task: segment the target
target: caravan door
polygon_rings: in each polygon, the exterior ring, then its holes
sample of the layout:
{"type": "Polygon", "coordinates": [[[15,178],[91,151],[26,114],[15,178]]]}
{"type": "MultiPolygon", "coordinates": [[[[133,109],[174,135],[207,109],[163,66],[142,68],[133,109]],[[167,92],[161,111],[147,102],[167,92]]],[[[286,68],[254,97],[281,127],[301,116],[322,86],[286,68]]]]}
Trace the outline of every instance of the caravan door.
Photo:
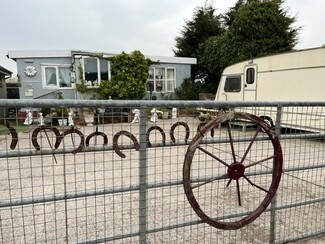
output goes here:
{"type": "Polygon", "coordinates": [[[257,97],[257,74],[257,66],[255,65],[249,65],[251,66],[246,66],[244,69],[244,101],[255,101],[257,97]]]}

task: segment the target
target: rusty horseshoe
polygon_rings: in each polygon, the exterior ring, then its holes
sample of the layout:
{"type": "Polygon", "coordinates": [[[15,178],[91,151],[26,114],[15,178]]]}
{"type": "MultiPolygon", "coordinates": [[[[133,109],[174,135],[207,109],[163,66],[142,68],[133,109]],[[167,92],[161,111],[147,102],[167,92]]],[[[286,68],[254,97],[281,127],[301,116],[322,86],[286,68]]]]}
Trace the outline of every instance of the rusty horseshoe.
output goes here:
{"type": "Polygon", "coordinates": [[[11,126],[10,122],[6,121],[8,120],[0,119],[0,124],[4,125],[5,126],[9,129],[12,139],[11,142],[10,147],[12,150],[15,149],[16,146],[18,142],[18,134],[15,128],[11,126]]]}
{"type": "Polygon", "coordinates": [[[165,133],[161,127],[157,126],[154,126],[150,127],[147,131],[147,133],[146,138],[148,147],[152,147],[152,145],[149,138],[150,134],[151,131],[153,130],[157,130],[161,133],[162,137],[164,147],[165,146],[166,142],[166,137],[165,133]]]}
{"type": "Polygon", "coordinates": [[[118,138],[122,135],[124,135],[128,137],[132,140],[134,144],[134,148],[138,151],[140,150],[140,146],[135,136],[129,132],[127,131],[122,130],[115,134],[113,138],[113,148],[116,153],[122,158],[123,158],[127,157],[121,151],[121,149],[118,144],[118,138]]]}
{"type": "Polygon", "coordinates": [[[170,132],[170,137],[173,143],[177,142],[176,141],[174,136],[174,132],[176,127],[182,125],[180,126],[184,126],[186,131],[185,137],[185,141],[186,143],[189,138],[190,134],[190,130],[188,125],[184,122],[176,122],[176,123],[172,125],[170,132]]]}
{"type": "Polygon", "coordinates": [[[80,137],[80,142],[79,146],[71,153],[76,153],[80,152],[83,148],[84,146],[84,134],[80,131],[77,129],[73,128],[65,131],[58,137],[58,139],[55,144],[55,148],[58,148],[61,142],[66,135],[77,133],[80,137]]]}
{"type": "Polygon", "coordinates": [[[96,131],[92,133],[87,136],[86,141],[86,147],[90,146],[89,145],[90,139],[95,136],[99,136],[98,135],[102,136],[104,141],[103,145],[107,145],[108,143],[108,138],[106,134],[102,132],[101,132],[96,131]]]}
{"type": "MultiPolygon", "coordinates": [[[[32,134],[32,143],[35,149],[38,151],[40,150],[40,146],[37,140],[38,133],[42,131],[47,132],[47,131],[51,131],[55,134],[56,138],[55,146],[57,144],[58,140],[59,136],[60,138],[60,133],[58,129],[54,127],[40,126],[35,129],[32,134]]],[[[56,146],[55,149],[57,148],[56,146]]]]}

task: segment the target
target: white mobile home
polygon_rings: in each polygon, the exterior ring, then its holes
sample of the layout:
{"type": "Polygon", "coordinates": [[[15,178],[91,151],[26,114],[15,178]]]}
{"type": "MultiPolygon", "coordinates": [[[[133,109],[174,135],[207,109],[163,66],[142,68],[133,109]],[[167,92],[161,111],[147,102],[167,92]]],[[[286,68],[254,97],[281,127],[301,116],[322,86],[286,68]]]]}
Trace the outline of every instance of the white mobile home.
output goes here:
{"type": "MultiPolygon", "coordinates": [[[[216,96],[216,100],[221,101],[325,101],[325,46],[320,48],[306,49],[268,56],[258,58],[238,63],[230,66],[225,69],[222,75],[216,96]]],[[[274,112],[267,114],[260,114],[258,115],[274,121],[274,112]]]]}

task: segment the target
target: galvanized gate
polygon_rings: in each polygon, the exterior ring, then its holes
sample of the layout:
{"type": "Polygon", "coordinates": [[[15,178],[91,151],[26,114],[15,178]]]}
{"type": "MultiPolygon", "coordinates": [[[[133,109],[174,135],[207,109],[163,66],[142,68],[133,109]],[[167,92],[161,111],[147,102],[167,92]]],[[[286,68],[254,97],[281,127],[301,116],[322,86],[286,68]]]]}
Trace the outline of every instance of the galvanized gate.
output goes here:
{"type": "Polygon", "coordinates": [[[0,243],[98,243],[102,242],[129,243],[229,243],[235,242],[248,243],[283,243],[324,233],[325,187],[324,161],[325,117],[325,102],[287,102],[221,103],[208,101],[111,101],[29,100],[8,100],[0,102],[0,106],[20,111],[15,117],[1,116],[0,155],[0,243]],[[223,225],[212,226],[210,222],[225,223],[226,227],[253,214],[273,188],[268,190],[274,179],[278,163],[273,140],[264,122],[251,123],[241,116],[212,125],[206,122],[222,117],[226,111],[242,112],[255,115],[268,123],[273,129],[281,145],[283,156],[283,171],[277,193],[268,207],[260,212],[252,222],[231,230],[217,229],[223,225]],[[96,112],[91,115],[95,122],[84,123],[89,111],[96,112]],[[71,116],[55,113],[64,109],[71,111],[71,116]],[[164,117],[159,115],[167,110],[174,114],[164,117]],[[58,125],[59,119],[75,125],[58,125]],[[191,199],[200,206],[201,213],[191,199]]]}

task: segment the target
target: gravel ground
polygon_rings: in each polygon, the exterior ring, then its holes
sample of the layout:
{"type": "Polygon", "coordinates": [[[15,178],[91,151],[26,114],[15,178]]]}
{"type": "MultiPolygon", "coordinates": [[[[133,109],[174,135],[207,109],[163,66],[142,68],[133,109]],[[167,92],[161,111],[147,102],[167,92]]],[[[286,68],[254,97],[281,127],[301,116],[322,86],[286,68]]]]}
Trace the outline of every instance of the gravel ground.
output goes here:
{"type": "MultiPolygon", "coordinates": [[[[147,180],[149,188],[146,193],[148,200],[147,205],[139,205],[139,153],[134,149],[123,149],[126,158],[121,158],[111,149],[113,135],[122,130],[129,131],[139,140],[139,124],[119,124],[101,125],[96,128],[92,126],[82,126],[78,128],[86,137],[97,130],[107,135],[108,143],[104,151],[86,151],[75,153],[12,157],[1,158],[0,171],[0,226],[0,243],[73,243],[88,242],[96,240],[109,242],[108,236],[126,237],[114,241],[118,243],[136,243],[140,239],[136,234],[139,230],[139,215],[145,213],[148,227],[147,243],[258,243],[269,242],[270,226],[270,212],[265,212],[252,223],[238,230],[220,230],[203,223],[193,210],[186,198],[182,183],[182,169],[187,146],[152,147],[147,150],[147,180]],[[94,192],[98,193],[94,196],[83,197],[94,192]],[[78,198],[73,197],[72,193],[79,193],[78,198]],[[46,201],[51,198],[56,201],[46,201]],[[124,190],[131,187],[131,191],[124,190]],[[188,225],[193,222],[198,224],[188,225]]],[[[283,174],[280,186],[278,190],[277,207],[305,201],[313,201],[324,198],[324,181],[325,171],[320,162],[325,157],[324,142],[302,139],[281,141],[284,157],[284,168],[310,166],[305,171],[291,171],[283,174]]],[[[193,189],[194,195],[205,213],[211,217],[217,217],[254,210],[265,197],[264,191],[252,186],[249,182],[241,179],[240,186],[241,206],[239,206],[235,180],[227,187],[228,180],[221,180],[193,189]]],[[[325,205],[324,200],[309,204],[277,210],[275,237],[276,241],[280,242],[325,229],[325,205]]],[[[225,174],[227,169],[222,163],[217,163],[208,155],[197,150],[192,162],[192,179],[203,178],[225,174]]],[[[10,152],[36,152],[32,144],[32,133],[37,126],[31,126],[29,133],[20,133],[17,147],[13,150],[9,148],[11,139],[10,135],[0,136],[0,150],[10,152]]],[[[255,141],[244,162],[255,162],[273,155],[272,143],[268,142],[255,141]]],[[[187,117],[174,120],[160,120],[155,124],[148,122],[148,127],[155,125],[163,129],[166,137],[166,142],[170,143],[170,126],[178,121],[186,122],[190,129],[190,140],[195,135],[198,123],[196,119],[187,117]]],[[[226,162],[233,162],[230,143],[204,144],[202,147],[226,162]]],[[[244,132],[239,128],[233,128],[233,138],[249,138],[248,142],[234,143],[236,156],[242,157],[255,133],[255,128],[248,129],[244,132]]],[[[38,142],[43,150],[49,150],[56,143],[52,132],[38,134],[38,142]]],[[[71,148],[77,148],[81,141],[80,137],[67,135],[56,151],[71,148]]],[[[270,185],[271,175],[252,176],[250,180],[264,189],[270,185]]],[[[269,161],[247,168],[247,174],[272,169],[273,162],[269,161]]],[[[162,136],[158,130],[153,130],[149,138],[151,143],[162,145],[162,136]]],[[[176,141],[184,142],[185,128],[178,126],[175,130],[176,141]]],[[[215,129],[214,138],[228,138],[226,127],[215,129]]],[[[105,138],[100,135],[89,140],[90,147],[103,144],[105,138]]],[[[316,238],[302,240],[297,243],[324,243],[324,235],[316,238]]],[[[125,136],[120,136],[118,144],[131,146],[131,140],[125,136]]],[[[238,220],[243,217],[234,217],[231,221],[238,220]]],[[[61,133],[68,128],[59,128],[61,133]]],[[[257,136],[265,136],[261,133],[257,136]]]]}

